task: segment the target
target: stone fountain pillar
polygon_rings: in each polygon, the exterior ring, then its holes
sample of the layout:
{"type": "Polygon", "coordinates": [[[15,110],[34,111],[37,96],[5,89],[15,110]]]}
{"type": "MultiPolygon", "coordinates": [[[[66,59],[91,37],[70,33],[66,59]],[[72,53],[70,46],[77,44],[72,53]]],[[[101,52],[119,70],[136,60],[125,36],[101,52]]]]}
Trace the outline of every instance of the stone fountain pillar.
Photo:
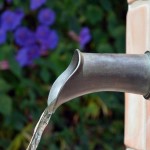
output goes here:
{"type": "MultiPolygon", "coordinates": [[[[143,100],[145,99],[141,96],[133,94],[127,94],[129,93],[125,94],[125,135],[124,142],[127,148],[127,150],[150,150],[150,101],[148,100],[143,100]]],[[[127,17],[126,38],[126,53],[129,54],[143,54],[146,50],[150,50],[150,0],[128,0],[128,10],[127,17]]]]}

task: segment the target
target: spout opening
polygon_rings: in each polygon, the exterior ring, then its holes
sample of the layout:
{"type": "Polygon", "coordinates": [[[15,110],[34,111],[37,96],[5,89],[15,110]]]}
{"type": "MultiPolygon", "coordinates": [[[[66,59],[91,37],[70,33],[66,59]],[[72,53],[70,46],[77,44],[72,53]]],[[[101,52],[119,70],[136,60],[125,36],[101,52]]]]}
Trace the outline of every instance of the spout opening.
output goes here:
{"type": "Polygon", "coordinates": [[[54,108],[54,110],[59,106],[57,100],[58,102],[58,99],[59,95],[65,84],[71,77],[76,71],[80,65],[81,61],[81,53],[77,48],[76,51],[75,51],[70,64],[67,68],[55,81],[50,90],[50,92],[48,98],[48,105],[52,104],[50,103],[55,103],[54,108]]]}

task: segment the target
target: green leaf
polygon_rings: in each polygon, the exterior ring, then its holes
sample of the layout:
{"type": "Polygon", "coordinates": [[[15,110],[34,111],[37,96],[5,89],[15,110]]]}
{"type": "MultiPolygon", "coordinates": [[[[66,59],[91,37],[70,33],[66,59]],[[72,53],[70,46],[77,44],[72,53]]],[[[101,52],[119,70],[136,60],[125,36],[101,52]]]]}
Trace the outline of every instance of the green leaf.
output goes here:
{"type": "Polygon", "coordinates": [[[12,57],[13,53],[13,47],[11,45],[5,44],[3,45],[1,45],[0,48],[1,52],[0,56],[0,60],[8,59],[8,57],[12,57]]]}
{"type": "Polygon", "coordinates": [[[10,97],[6,95],[2,95],[4,94],[0,95],[0,113],[2,113],[4,115],[10,115],[10,114],[12,110],[12,101],[10,97]]]}
{"type": "Polygon", "coordinates": [[[96,103],[95,104],[92,100],[88,105],[86,109],[86,115],[88,116],[97,117],[99,114],[99,107],[96,103]]]}
{"type": "Polygon", "coordinates": [[[11,89],[11,85],[7,83],[4,79],[0,79],[0,92],[6,92],[10,90],[11,89]]]}
{"type": "Polygon", "coordinates": [[[100,8],[95,6],[91,6],[89,5],[87,9],[86,14],[87,19],[91,24],[95,24],[102,20],[103,14],[103,13],[100,8]]]}
{"type": "Polygon", "coordinates": [[[48,83],[50,78],[50,74],[51,75],[48,70],[48,69],[43,67],[40,73],[40,76],[42,80],[46,83],[48,83]]]}
{"type": "Polygon", "coordinates": [[[103,1],[105,0],[100,0],[101,6],[103,8],[107,11],[113,10],[112,9],[112,5],[110,0],[107,0],[103,1]]]}
{"type": "Polygon", "coordinates": [[[17,76],[19,78],[21,78],[22,74],[22,71],[20,67],[16,61],[14,60],[16,59],[10,58],[9,61],[10,70],[11,70],[13,74],[17,76]]]}
{"type": "Polygon", "coordinates": [[[113,11],[111,11],[108,13],[108,17],[105,19],[107,19],[108,29],[110,33],[113,33],[113,31],[116,27],[118,24],[118,19],[116,15],[113,11]]]}
{"type": "Polygon", "coordinates": [[[112,53],[113,51],[112,46],[108,43],[109,44],[104,43],[103,45],[103,43],[98,46],[98,50],[97,51],[101,53],[112,53]]]}

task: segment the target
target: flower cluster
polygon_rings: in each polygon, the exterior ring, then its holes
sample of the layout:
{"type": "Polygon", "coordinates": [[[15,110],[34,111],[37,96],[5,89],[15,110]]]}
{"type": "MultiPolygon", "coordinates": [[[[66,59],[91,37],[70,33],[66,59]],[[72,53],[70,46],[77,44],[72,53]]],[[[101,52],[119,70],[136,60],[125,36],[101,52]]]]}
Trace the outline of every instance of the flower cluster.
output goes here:
{"type": "MultiPolygon", "coordinates": [[[[52,50],[56,48],[58,44],[59,40],[59,38],[58,34],[56,30],[52,29],[52,25],[54,24],[56,19],[56,15],[54,11],[51,9],[44,6],[46,2],[46,0],[30,0],[30,6],[29,8],[32,15],[33,10],[37,14],[35,22],[36,22],[36,25],[31,25],[31,21],[29,23],[27,17],[28,16],[30,21],[31,20],[29,15],[30,14],[26,15],[22,9],[11,10],[6,7],[7,9],[2,12],[0,16],[0,44],[4,44],[6,42],[7,38],[7,33],[9,32],[13,33],[13,43],[17,49],[16,55],[16,59],[20,65],[22,67],[27,65],[31,65],[33,63],[34,59],[38,58],[43,54],[47,53],[48,50],[52,50]],[[32,30],[28,27],[28,26],[32,26],[32,30]],[[26,25],[25,27],[24,25],[24,21],[26,25]]],[[[91,38],[91,36],[90,31],[88,27],[83,27],[80,32],[79,35],[75,35],[74,33],[71,35],[73,39],[81,45],[79,46],[83,49],[86,45],[86,44],[90,42],[91,38]]],[[[9,5],[13,4],[13,0],[6,0],[6,1],[9,5]]]]}
{"type": "MultiPolygon", "coordinates": [[[[56,48],[58,44],[59,39],[57,31],[51,28],[51,27],[54,23],[56,18],[56,14],[55,13],[52,9],[44,7],[40,9],[40,7],[46,3],[46,0],[30,0],[30,8],[31,12],[36,10],[37,14],[37,19],[38,23],[37,25],[32,27],[32,31],[29,27],[21,25],[24,24],[21,22],[26,21],[28,24],[28,20],[25,20],[26,15],[23,10],[18,9],[14,10],[13,11],[8,9],[3,12],[2,13],[0,17],[0,44],[2,44],[6,42],[7,38],[7,33],[12,31],[13,35],[14,43],[15,45],[18,49],[16,53],[16,59],[20,65],[21,66],[31,65],[33,63],[34,59],[39,58],[43,52],[47,51],[48,50],[52,50],[56,48]]],[[[8,3],[13,3],[13,1],[11,0],[7,0],[8,3]]]]}

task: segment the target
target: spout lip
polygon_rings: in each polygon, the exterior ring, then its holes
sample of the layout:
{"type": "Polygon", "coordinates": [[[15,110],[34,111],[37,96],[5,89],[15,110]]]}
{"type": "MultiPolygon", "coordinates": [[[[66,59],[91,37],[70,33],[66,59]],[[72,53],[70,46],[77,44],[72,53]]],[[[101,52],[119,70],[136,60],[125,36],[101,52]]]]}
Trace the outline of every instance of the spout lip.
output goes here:
{"type": "Polygon", "coordinates": [[[74,53],[73,57],[70,64],[67,68],[55,81],[50,90],[50,92],[48,98],[48,104],[49,106],[52,102],[54,105],[54,112],[59,106],[59,105],[63,103],[64,102],[58,102],[59,96],[66,83],[74,74],[78,69],[81,63],[82,58],[80,50],[76,49],[74,53]]]}

